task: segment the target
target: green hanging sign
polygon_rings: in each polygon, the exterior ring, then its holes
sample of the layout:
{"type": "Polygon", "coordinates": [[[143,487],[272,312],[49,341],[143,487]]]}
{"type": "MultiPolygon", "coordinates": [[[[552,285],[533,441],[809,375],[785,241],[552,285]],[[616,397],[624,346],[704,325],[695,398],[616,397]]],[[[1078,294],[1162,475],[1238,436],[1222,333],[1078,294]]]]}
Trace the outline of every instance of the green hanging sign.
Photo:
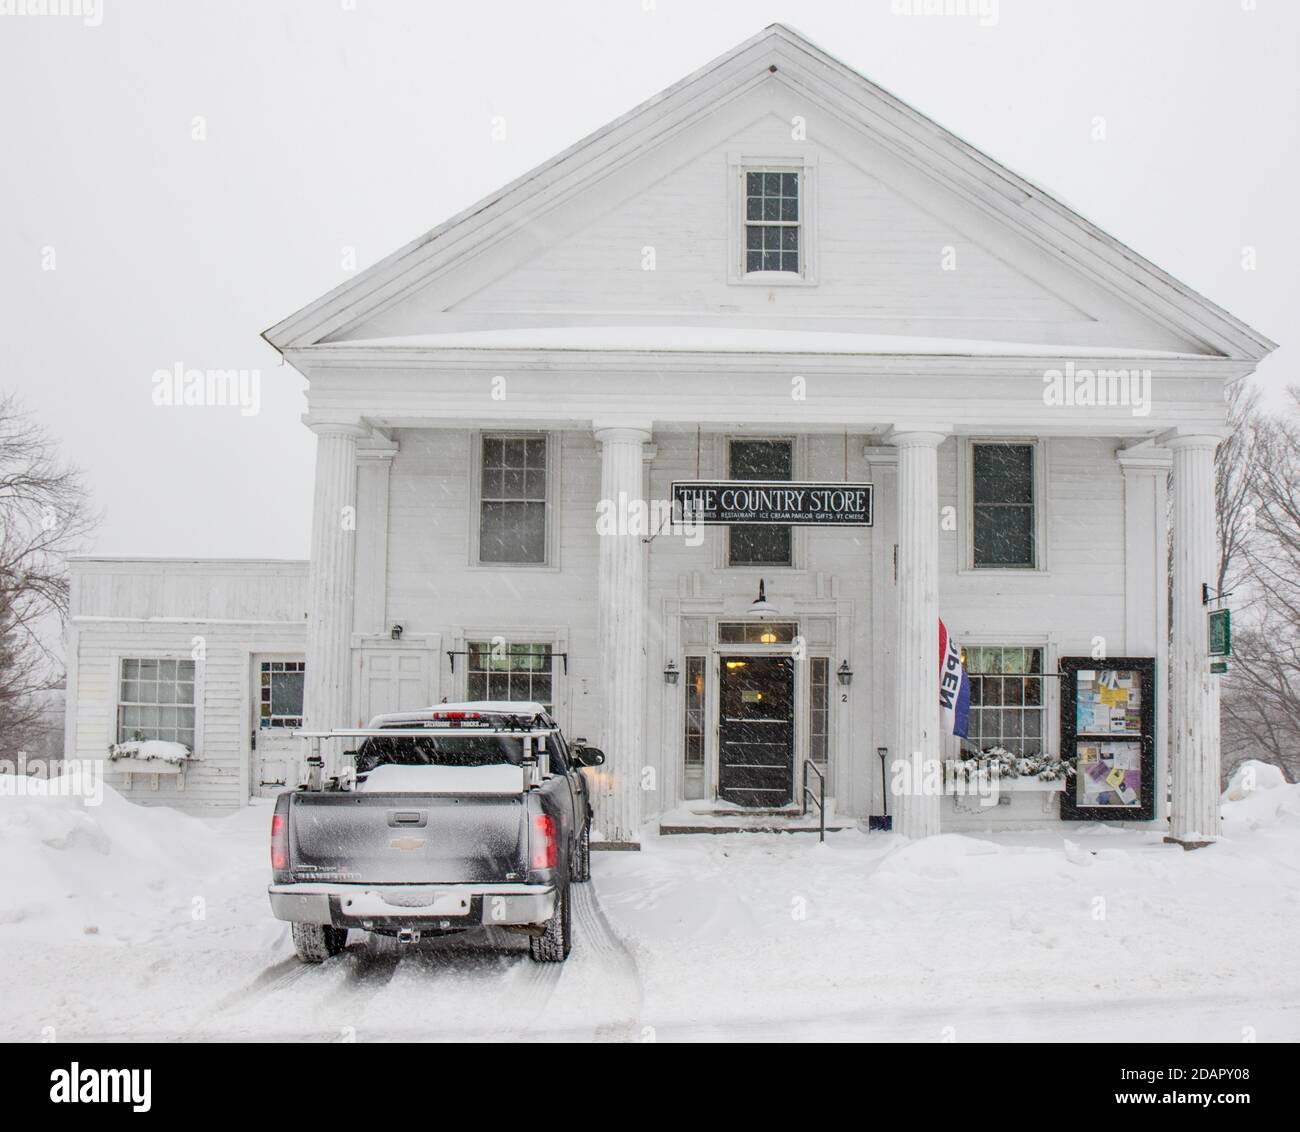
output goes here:
{"type": "Polygon", "coordinates": [[[1229,608],[1210,612],[1208,616],[1209,653],[1210,657],[1221,657],[1226,658],[1231,656],[1231,616],[1229,608]]]}

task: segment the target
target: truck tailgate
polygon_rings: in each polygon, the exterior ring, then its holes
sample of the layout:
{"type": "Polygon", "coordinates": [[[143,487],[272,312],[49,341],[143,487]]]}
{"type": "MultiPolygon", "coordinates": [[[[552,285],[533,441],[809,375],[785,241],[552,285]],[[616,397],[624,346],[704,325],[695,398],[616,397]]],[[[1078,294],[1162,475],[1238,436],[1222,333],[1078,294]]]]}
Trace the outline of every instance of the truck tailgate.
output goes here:
{"type": "Polygon", "coordinates": [[[319,879],[381,884],[493,883],[524,880],[528,862],[526,808],[524,795],[458,795],[300,792],[293,795],[289,821],[290,865],[295,880],[319,879]]]}

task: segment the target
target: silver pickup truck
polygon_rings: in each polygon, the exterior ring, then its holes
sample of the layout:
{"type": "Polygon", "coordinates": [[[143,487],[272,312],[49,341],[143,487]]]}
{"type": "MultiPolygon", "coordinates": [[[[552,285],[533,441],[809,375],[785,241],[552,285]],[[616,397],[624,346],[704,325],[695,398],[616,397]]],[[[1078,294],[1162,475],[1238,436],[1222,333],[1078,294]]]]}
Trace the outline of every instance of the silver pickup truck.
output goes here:
{"type": "Polygon", "coordinates": [[[343,950],[349,929],[389,935],[406,942],[489,926],[527,934],[534,961],[563,962],[571,947],[570,883],[589,880],[591,808],[584,768],[602,765],[604,753],[579,741],[570,746],[541,704],[493,702],[453,704],[377,717],[367,728],[303,735],[314,742],[308,785],[278,795],[272,820],[270,901],[274,916],[290,922],[299,959],[318,963],[343,950]],[[319,743],[339,740],[350,746],[339,773],[324,781],[319,743]]]}

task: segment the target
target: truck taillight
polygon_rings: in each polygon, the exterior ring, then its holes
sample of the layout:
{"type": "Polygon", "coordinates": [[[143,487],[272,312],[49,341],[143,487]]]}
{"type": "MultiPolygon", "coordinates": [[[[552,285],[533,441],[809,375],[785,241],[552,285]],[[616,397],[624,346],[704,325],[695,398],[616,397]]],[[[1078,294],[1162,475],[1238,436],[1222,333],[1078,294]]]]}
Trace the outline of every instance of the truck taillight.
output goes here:
{"type": "Polygon", "coordinates": [[[548,815],[539,815],[533,819],[533,835],[531,845],[531,869],[550,869],[556,867],[558,860],[558,840],[555,819],[548,815]]]}
{"type": "Polygon", "coordinates": [[[273,814],[271,829],[271,866],[273,870],[279,871],[288,870],[288,849],[287,816],[280,813],[273,814]]]}

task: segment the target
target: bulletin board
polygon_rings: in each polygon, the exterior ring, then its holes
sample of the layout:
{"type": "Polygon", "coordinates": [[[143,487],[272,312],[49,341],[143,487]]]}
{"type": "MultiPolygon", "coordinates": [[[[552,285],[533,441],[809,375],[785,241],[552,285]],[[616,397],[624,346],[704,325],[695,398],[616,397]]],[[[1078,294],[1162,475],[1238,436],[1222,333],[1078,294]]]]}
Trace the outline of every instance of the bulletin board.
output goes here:
{"type": "Polygon", "coordinates": [[[1101,661],[1090,658],[1072,657],[1060,659],[1061,689],[1061,741],[1063,757],[1074,757],[1076,773],[1060,796],[1062,820],[1152,820],[1155,815],[1155,760],[1154,756],[1155,686],[1153,658],[1113,658],[1101,661]]]}

